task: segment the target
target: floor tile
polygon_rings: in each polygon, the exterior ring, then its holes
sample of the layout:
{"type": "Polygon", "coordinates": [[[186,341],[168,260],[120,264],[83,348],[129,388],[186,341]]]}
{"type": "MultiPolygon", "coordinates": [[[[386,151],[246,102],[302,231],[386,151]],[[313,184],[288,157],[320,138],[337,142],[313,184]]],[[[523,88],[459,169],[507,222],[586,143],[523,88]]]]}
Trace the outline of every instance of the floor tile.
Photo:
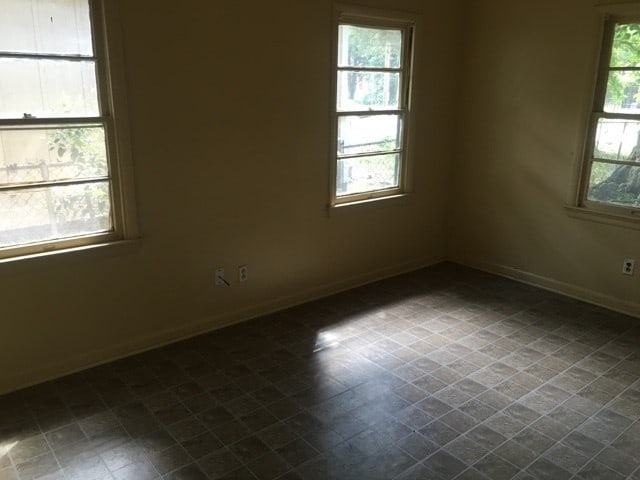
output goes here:
{"type": "Polygon", "coordinates": [[[640,409],[640,327],[637,320],[512,281],[448,263],[443,263],[229,327],[0,397],[0,475],[3,479],[120,480],[279,479],[283,480],[380,479],[563,479],[639,479],[640,409]]]}

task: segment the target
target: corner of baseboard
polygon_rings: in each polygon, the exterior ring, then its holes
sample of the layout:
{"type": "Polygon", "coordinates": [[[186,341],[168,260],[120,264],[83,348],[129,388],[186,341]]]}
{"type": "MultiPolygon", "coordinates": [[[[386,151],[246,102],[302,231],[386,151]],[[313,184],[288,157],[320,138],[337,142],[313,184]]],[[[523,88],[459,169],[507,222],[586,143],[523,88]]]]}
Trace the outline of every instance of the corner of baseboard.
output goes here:
{"type": "Polygon", "coordinates": [[[565,282],[508,266],[474,259],[455,257],[451,257],[446,260],[457,264],[494,274],[549,291],[633,317],[640,318],[640,303],[631,302],[565,282]]]}

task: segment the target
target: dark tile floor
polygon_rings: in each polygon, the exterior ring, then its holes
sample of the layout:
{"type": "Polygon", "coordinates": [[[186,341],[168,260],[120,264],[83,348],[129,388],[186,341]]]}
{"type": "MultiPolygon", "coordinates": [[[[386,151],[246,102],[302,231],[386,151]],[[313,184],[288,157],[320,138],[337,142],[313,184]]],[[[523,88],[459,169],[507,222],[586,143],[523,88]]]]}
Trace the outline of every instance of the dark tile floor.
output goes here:
{"type": "Polygon", "coordinates": [[[640,479],[640,321],[511,281],[450,264],[441,264],[80,373],[0,398],[0,479],[63,479],[92,480],[201,479],[486,479],[640,479]]]}

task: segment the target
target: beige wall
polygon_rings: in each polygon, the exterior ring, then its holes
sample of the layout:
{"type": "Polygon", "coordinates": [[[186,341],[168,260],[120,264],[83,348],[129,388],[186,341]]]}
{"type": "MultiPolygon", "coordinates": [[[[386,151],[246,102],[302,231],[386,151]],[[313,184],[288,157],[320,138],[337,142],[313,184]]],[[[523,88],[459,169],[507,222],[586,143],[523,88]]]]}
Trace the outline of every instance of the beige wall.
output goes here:
{"type": "Polygon", "coordinates": [[[111,27],[121,31],[124,44],[126,76],[142,241],[126,248],[53,257],[1,266],[2,316],[0,392],[185,336],[243,319],[447,257],[640,315],[640,276],[621,276],[622,258],[640,258],[640,231],[569,218],[563,206],[571,200],[591,88],[600,22],[591,0],[539,0],[525,3],[508,0],[429,1],[361,0],[363,4],[408,9],[424,14],[417,61],[414,193],[407,202],[328,216],[326,207],[329,187],[330,0],[249,0],[236,2],[119,0],[121,21],[111,27]],[[250,281],[227,288],[213,287],[213,267],[223,265],[234,280],[237,266],[248,263],[250,281]]]}
{"type": "Polygon", "coordinates": [[[379,0],[360,3],[406,9],[425,14],[419,45],[415,108],[417,135],[415,144],[414,195],[404,203],[328,216],[331,4],[329,0],[164,1],[118,0],[121,21],[111,27],[111,32],[122,31],[139,215],[142,241],[127,248],[50,257],[0,266],[2,332],[0,336],[0,392],[8,390],[201,331],[444,258],[445,250],[444,216],[455,114],[452,110],[457,76],[459,13],[456,2],[379,0]],[[213,267],[224,265],[231,280],[235,279],[238,264],[249,264],[249,282],[227,288],[213,287],[213,267]]]}
{"type": "Polygon", "coordinates": [[[590,100],[600,28],[599,15],[591,0],[539,0],[535,2],[515,2],[511,0],[472,0],[466,13],[463,78],[460,101],[456,161],[450,196],[455,198],[450,221],[450,258],[532,282],[601,304],[640,315],[640,274],[630,277],[621,275],[623,258],[640,259],[640,231],[570,218],[562,207],[572,199],[576,168],[583,137],[586,110],[590,100]]]}

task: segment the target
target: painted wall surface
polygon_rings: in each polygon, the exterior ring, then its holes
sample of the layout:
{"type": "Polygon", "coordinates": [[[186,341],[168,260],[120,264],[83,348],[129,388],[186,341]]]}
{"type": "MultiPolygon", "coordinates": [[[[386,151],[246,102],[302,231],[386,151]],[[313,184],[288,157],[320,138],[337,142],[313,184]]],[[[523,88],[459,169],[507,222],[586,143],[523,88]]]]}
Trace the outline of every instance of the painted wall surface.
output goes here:
{"type": "Polygon", "coordinates": [[[371,0],[359,3],[418,12],[424,17],[419,33],[415,93],[414,194],[404,202],[328,215],[330,114],[331,2],[327,0],[247,0],[240,2],[113,0],[118,2],[120,21],[109,26],[110,33],[122,36],[141,241],[132,246],[97,252],[74,253],[0,265],[1,318],[0,351],[0,393],[162,343],[435,261],[445,257],[445,208],[454,129],[460,10],[458,2],[371,0]],[[224,265],[233,287],[213,287],[213,269],[224,265]],[[238,265],[249,264],[249,282],[235,283],[238,265]]]}
{"type": "Polygon", "coordinates": [[[640,231],[570,218],[564,208],[574,194],[575,179],[592,92],[602,18],[591,0],[542,0],[534,2],[515,2],[508,0],[471,0],[465,13],[464,63],[460,95],[457,152],[450,194],[454,199],[450,224],[450,258],[512,276],[640,315],[640,276],[628,277],[621,274],[623,258],[640,258],[640,231]]]}
{"type": "Polygon", "coordinates": [[[141,241],[126,247],[61,255],[0,265],[1,318],[0,353],[0,393],[120,356],[446,258],[504,274],[640,315],[640,276],[621,275],[623,258],[640,259],[640,231],[570,218],[563,206],[571,202],[590,100],[600,32],[600,16],[592,0],[517,2],[509,0],[360,0],[365,5],[410,10],[423,15],[417,38],[413,194],[406,200],[328,215],[329,182],[331,1],[327,0],[249,0],[238,2],[111,0],[119,5],[120,19],[109,26],[111,33],[122,36],[141,241]],[[213,268],[224,265],[232,288],[213,287],[213,268]],[[249,264],[249,282],[235,283],[237,265],[249,264]]]}

